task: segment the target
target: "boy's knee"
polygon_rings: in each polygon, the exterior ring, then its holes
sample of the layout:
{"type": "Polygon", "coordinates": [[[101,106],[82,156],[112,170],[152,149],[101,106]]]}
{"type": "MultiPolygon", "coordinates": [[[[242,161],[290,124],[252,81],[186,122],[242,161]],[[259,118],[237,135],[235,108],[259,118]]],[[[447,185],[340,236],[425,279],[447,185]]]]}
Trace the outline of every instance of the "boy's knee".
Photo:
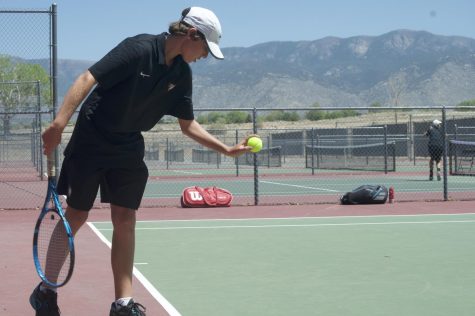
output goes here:
{"type": "Polygon", "coordinates": [[[126,228],[124,227],[129,227],[133,228],[135,227],[136,217],[136,211],[132,209],[121,207],[115,206],[111,206],[111,216],[114,227],[120,226],[126,228]]]}

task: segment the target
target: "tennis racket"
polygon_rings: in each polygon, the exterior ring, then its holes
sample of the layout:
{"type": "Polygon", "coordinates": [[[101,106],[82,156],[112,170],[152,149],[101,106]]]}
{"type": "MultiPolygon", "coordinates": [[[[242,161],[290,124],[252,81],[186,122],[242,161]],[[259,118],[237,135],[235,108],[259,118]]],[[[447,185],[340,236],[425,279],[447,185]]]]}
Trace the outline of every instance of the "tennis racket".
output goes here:
{"type": "Polygon", "coordinates": [[[65,217],[56,189],[55,176],[56,172],[55,167],[54,153],[47,156],[48,186],[46,198],[41,212],[35,226],[33,240],[33,255],[35,267],[39,276],[46,285],[52,287],[60,287],[64,285],[68,282],[72,275],[75,260],[74,239],[70,226],[65,217]]]}

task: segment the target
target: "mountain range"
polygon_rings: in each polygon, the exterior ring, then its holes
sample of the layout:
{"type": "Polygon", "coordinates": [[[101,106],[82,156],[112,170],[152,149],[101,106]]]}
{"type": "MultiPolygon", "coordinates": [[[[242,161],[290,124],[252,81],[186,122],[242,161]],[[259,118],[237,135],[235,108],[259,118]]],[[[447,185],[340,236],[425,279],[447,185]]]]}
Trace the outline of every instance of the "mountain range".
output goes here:
{"type": "MultiPolygon", "coordinates": [[[[194,85],[193,95],[195,108],[229,108],[256,107],[260,108],[307,107],[318,105],[322,107],[345,107],[368,106],[377,103],[383,106],[405,106],[409,107],[432,106],[453,106],[463,101],[475,99],[475,39],[456,36],[442,36],[423,31],[397,30],[378,36],[358,36],[347,38],[328,37],[312,41],[292,41],[268,42],[248,47],[231,47],[222,49],[226,59],[220,61],[211,57],[192,64],[194,85]]],[[[76,76],[91,65],[94,61],[58,60],[60,99],[76,76]]]]}

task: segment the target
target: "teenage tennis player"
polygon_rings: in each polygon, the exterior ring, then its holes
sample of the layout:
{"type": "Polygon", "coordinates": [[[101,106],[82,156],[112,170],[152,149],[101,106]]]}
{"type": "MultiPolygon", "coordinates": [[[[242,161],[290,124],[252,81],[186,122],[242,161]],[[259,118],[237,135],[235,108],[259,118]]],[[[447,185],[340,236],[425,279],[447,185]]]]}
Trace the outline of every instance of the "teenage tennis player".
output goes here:
{"type": "MultiPolygon", "coordinates": [[[[136,211],[140,205],[148,176],[148,171],[144,162],[144,140],[141,132],[149,130],[165,115],[175,116],[183,133],[202,145],[226,155],[234,157],[250,151],[245,139],[235,146],[228,146],[210,134],[194,119],[192,97],[192,76],[189,64],[210,55],[218,59],[224,58],[219,46],[221,35],[221,25],[215,14],[210,10],[198,7],[191,7],[183,11],[180,20],[170,24],[168,31],[159,35],[142,34],[124,40],[99,61],[78,77],[67,93],[55,119],[42,135],[45,154],[49,154],[60,144],[62,132],[75,111],[83,101],[71,138],[64,152],[64,158],[58,184],[58,192],[67,196],[66,216],[74,235],[86,221],[99,189],[102,202],[110,203],[113,230],[111,258],[115,290],[115,298],[110,309],[110,316],[145,315],[145,308],[133,300],[132,277],[134,255],[136,211]]],[[[32,293],[31,299],[37,315],[59,315],[56,291],[41,282],[32,293]]],[[[76,306],[87,314],[87,303],[76,306]]]]}

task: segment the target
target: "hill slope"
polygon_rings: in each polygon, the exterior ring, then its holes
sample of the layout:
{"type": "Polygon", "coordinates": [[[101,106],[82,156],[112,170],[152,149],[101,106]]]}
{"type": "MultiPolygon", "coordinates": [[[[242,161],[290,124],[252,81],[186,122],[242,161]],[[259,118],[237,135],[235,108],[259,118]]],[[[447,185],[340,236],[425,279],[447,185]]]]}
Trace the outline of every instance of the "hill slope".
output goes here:
{"type": "MultiPolygon", "coordinates": [[[[225,60],[220,61],[210,58],[192,65],[194,76],[194,100],[196,107],[308,107],[317,102],[322,106],[329,107],[352,106],[368,106],[376,101],[385,106],[448,106],[455,105],[462,101],[475,98],[475,40],[456,36],[441,36],[421,31],[399,30],[378,36],[361,36],[346,38],[329,37],[313,41],[279,42],[269,42],[246,48],[223,48],[225,60]]],[[[88,61],[59,60],[59,91],[62,96],[76,76],[94,62],[88,61]]]]}

